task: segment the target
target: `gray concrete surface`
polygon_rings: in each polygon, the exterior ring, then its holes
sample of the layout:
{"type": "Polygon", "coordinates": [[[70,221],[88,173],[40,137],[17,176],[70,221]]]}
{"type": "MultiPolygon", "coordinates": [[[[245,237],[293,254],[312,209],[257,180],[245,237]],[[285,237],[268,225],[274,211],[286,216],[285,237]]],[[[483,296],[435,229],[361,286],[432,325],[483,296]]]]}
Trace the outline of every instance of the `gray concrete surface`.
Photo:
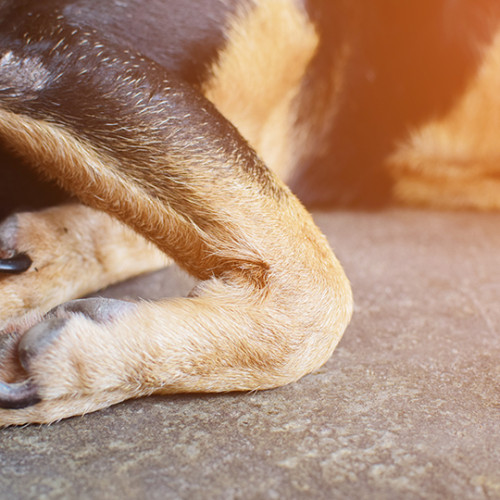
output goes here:
{"type": "MultiPolygon", "coordinates": [[[[288,387],[261,393],[159,397],[127,402],[101,412],[51,425],[0,430],[0,499],[118,498],[182,499],[292,499],[297,498],[442,499],[500,499],[500,215],[394,210],[374,214],[338,212],[316,214],[316,221],[324,229],[353,282],[356,304],[354,320],[333,357],[321,370],[288,387]]],[[[177,271],[165,271],[107,290],[107,295],[157,297],[189,289],[189,282],[177,271]]]]}

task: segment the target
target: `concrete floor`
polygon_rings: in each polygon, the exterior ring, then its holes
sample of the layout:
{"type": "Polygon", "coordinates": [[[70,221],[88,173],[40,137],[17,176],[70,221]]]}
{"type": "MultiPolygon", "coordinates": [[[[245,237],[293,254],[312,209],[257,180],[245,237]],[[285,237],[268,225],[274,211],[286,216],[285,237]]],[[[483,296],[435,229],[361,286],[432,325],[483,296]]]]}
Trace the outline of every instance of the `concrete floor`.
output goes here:
{"type": "MultiPolygon", "coordinates": [[[[356,304],[354,320],[331,360],[319,371],[290,386],[262,393],[165,397],[156,397],[124,403],[97,413],[49,425],[0,430],[0,499],[130,499],[292,499],[297,498],[442,499],[500,499],[500,215],[393,210],[374,214],[344,212],[316,213],[316,220],[327,234],[354,285],[356,304]]],[[[105,292],[110,296],[159,296],[187,291],[190,281],[174,269],[135,280],[105,292]]]]}

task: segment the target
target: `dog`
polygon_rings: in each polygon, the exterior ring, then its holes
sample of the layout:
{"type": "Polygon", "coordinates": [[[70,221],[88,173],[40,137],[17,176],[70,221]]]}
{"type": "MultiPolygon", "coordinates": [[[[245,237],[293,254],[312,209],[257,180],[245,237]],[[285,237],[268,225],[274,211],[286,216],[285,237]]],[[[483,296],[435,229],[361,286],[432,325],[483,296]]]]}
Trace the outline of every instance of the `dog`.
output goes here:
{"type": "Polygon", "coordinates": [[[457,209],[493,210],[500,208],[500,177],[498,127],[500,112],[500,7],[495,0],[443,0],[348,2],[340,0],[148,0],[43,0],[0,0],[0,139],[2,147],[0,250],[0,425],[47,423],[101,409],[129,398],[158,394],[262,390],[293,382],[327,362],[346,328],[352,313],[352,295],[347,276],[305,207],[349,206],[370,208],[402,203],[457,209]],[[126,278],[166,266],[172,259],[199,281],[187,297],[148,302],[79,297],[126,278]]]}

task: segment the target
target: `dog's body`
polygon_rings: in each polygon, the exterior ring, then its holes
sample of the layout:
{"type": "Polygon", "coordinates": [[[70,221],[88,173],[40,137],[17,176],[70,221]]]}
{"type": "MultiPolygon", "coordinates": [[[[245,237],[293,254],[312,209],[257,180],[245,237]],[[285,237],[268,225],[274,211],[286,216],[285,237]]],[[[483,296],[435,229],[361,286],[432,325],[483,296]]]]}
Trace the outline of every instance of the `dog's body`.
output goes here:
{"type": "Polygon", "coordinates": [[[102,408],[127,398],[156,393],[266,389],[293,381],[324,363],[338,343],[351,315],[352,299],[348,281],[325,240],[283,180],[309,205],[349,204],[374,206],[390,200],[448,207],[499,208],[500,183],[496,126],[500,116],[500,101],[495,94],[500,75],[500,9],[494,1],[369,2],[269,0],[197,1],[0,0],[0,136],[3,146],[3,216],[20,206],[39,207],[59,202],[50,208],[8,216],[0,227],[0,267],[6,275],[0,280],[0,325],[4,331],[0,369],[1,424],[49,421],[102,408]],[[66,302],[124,278],[166,265],[168,255],[201,281],[188,298],[151,303],[96,300],[66,302]],[[36,189],[28,189],[30,171],[56,182],[64,192],[37,180],[36,189]],[[84,203],[59,204],[67,195],[84,203]]]}

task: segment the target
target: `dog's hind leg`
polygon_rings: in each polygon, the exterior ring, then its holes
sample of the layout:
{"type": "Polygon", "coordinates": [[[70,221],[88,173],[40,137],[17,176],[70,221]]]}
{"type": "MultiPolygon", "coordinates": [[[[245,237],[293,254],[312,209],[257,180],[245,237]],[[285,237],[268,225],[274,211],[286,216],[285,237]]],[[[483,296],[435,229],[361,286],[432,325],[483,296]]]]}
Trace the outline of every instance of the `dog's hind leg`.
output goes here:
{"type": "MultiPolygon", "coordinates": [[[[196,90],[167,76],[162,69],[132,54],[109,50],[90,41],[87,45],[96,48],[86,56],[99,62],[100,73],[82,77],[82,62],[70,54],[60,57],[68,63],[55,82],[41,81],[32,99],[17,99],[13,90],[7,100],[0,92],[0,133],[15,150],[86,203],[116,216],[155,244],[201,281],[188,298],[130,304],[115,302],[62,306],[24,334],[17,347],[19,364],[26,373],[26,382],[0,385],[0,406],[21,408],[0,411],[0,423],[48,422],[101,408],[133,396],[184,391],[223,391],[265,389],[288,383],[317,368],[328,359],[346,327],[351,314],[352,300],[349,284],[328,243],[299,202],[262,163],[237,132],[196,90]],[[72,95],[86,91],[89,99],[75,105],[72,95]]],[[[82,42],[71,39],[72,47],[82,42]]]]}

